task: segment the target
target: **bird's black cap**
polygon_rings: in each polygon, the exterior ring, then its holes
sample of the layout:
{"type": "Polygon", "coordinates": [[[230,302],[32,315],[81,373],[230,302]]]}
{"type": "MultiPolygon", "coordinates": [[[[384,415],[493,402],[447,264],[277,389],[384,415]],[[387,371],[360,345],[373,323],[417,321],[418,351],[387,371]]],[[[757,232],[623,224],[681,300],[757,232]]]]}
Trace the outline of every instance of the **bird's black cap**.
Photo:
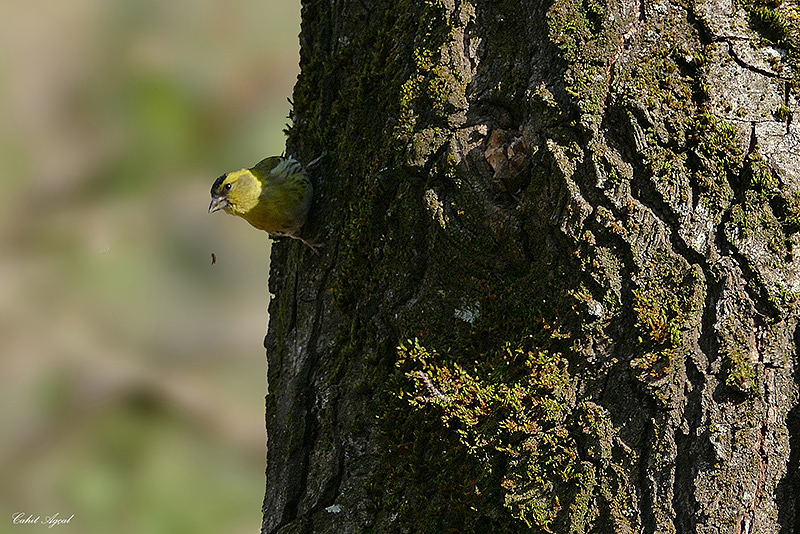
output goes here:
{"type": "Polygon", "coordinates": [[[226,178],[227,174],[224,174],[219,177],[216,180],[213,184],[211,190],[211,195],[214,196],[219,196],[221,192],[220,189],[221,189],[221,185],[224,179],[226,178]]]}

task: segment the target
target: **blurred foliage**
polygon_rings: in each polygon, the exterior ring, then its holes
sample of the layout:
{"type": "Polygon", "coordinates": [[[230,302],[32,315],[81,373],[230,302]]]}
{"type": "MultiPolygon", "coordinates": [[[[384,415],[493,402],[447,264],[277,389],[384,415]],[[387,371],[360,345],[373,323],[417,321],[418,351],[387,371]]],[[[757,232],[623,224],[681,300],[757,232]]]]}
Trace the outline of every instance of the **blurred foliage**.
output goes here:
{"type": "Polygon", "coordinates": [[[260,524],[264,479],[264,426],[265,363],[262,342],[267,320],[268,236],[225,214],[207,215],[210,183],[219,175],[282,152],[288,103],[298,68],[299,1],[293,0],[180,0],[166,3],[152,0],[13,0],[0,3],[0,302],[0,532],[32,531],[31,527],[11,524],[13,512],[74,518],[54,532],[182,533],[254,532],[260,524]]]}

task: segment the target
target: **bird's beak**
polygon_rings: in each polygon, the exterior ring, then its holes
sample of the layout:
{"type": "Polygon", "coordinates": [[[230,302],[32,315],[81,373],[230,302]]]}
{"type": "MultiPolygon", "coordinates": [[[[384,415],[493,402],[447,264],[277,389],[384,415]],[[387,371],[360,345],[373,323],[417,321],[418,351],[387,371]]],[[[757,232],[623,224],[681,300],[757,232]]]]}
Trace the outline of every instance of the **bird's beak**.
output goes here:
{"type": "Polygon", "coordinates": [[[208,212],[211,213],[223,209],[227,207],[229,203],[228,199],[223,197],[212,197],[212,201],[210,203],[208,212]]]}

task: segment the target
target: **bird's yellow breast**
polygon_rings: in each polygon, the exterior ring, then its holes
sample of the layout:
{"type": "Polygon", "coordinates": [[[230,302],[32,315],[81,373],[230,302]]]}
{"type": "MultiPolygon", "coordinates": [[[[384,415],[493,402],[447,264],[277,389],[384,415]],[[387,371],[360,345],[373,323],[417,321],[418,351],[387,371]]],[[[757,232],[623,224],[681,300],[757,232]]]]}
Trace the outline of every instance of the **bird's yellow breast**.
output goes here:
{"type": "Polygon", "coordinates": [[[310,184],[304,176],[298,174],[297,179],[292,179],[276,184],[261,184],[257,202],[247,202],[248,209],[241,209],[239,213],[234,213],[244,219],[256,228],[276,235],[293,234],[299,231],[305,217],[310,201],[310,184]]]}

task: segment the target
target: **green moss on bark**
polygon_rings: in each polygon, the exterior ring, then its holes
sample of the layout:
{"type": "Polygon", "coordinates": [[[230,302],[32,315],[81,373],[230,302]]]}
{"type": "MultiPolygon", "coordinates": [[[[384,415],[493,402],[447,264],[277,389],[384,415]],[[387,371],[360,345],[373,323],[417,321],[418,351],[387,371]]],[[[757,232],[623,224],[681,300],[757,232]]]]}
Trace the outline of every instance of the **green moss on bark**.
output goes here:
{"type": "MultiPolygon", "coordinates": [[[[652,405],[658,414],[678,413],[684,405],[672,396],[683,384],[686,360],[710,319],[699,314],[709,299],[706,276],[715,274],[701,245],[694,245],[678,228],[692,209],[707,215],[696,227],[725,229],[725,237],[749,261],[744,240],[768,241],[776,254],[792,254],[786,235],[800,227],[800,199],[783,186],[756,150],[745,156],[737,129],[711,111],[706,72],[719,43],[703,43],[701,26],[681,5],[657,5],[645,19],[604,2],[553,2],[536,22],[501,17],[509,1],[485,5],[433,0],[422,2],[401,1],[388,9],[358,13],[369,22],[350,34],[348,17],[337,18],[320,3],[308,3],[305,16],[322,30],[310,41],[314,59],[306,62],[295,93],[295,106],[305,111],[290,132],[310,153],[328,152],[326,180],[320,184],[318,225],[332,229],[331,301],[342,318],[328,356],[336,360],[315,383],[333,387],[349,369],[365,369],[353,381],[353,394],[365,401],[367,415],[353,423],[353,435],[368,441],[376,466],[364,488],[371,524],[409,530],[476,532],[636,532],[672,514],[669,491],[649,485],[645,496],[634,486],[674,459],[676,427],[649,428],[652,405]],[[542,68],[563,69],[563,79],[527,87],[537,73],[513,57],[532,51],[517,30],[525,25],[540,26],[542,68]],[[503,58],[476,57],[475,81],[460,71],[456,56],[476,21],[480,20],[484,50],[503,51],[503,58]],[[525,158],[514,188],[505,187],[486,155],[490,149],[507,157],[515,150],[525,158]],[[631,453],[634,445],[651,451],[645,461],[631,453]],[[613,388],[631,375],[636,378],[620,393],[613,388]]],[[[735,332],[720,348],[719,380],[739,392],[751,392],[760,385],[744,340],[735,332]]],[[[791,301],[790,289],[775,287],[773,298],[791,301]]]]}

